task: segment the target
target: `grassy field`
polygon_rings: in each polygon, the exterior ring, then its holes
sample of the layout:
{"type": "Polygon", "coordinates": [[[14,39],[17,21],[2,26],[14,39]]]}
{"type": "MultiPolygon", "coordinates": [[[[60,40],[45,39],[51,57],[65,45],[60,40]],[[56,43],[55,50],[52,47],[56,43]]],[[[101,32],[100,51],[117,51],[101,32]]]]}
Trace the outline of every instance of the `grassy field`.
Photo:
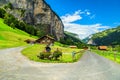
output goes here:
{"type": "Polygon", "coordinates": [[[4,25],[3,19],[0,18],[0,49],[3,48],[15,47],[25,45],[26,43],[25,44],[24,40],[29,39],[34,39],[37,37],[33,37],[31,38],[29,34],[25,32],[18,29],[14,29],[10,27],[5,24],[4,25]]]}
{"type": "Polygon", "coordinates": [[[103,51],[97,50],[93,50],[93,52],[94,52],[109,59],[118,63],[120,63],[120,52],[108,51],[103,51]],[[117,55],[114,55],[115,54],[117,55]],[[116,60],[115,61],[115,59],[116,59],[116,60]]]}
{"type": "MultiPolygon", "coordinates": [[[[74,51],[78,52],[79,51],[81,50],[79,49],[77,49],[65,48],[69,46],[61,44],[57,42],[56,41],[55,46],[50,47],[52,48],[52,52],[56,50],[58,47],[63,53],[62,59],[61,57],[59,61],[51,60],[42,60],[37,57],[37,54],[38,56],[40,52],[43,51],[46,45],[32,45],[28,47],[22,51],[23,55],[24,55],[30,59],[31,60],[37,61],[40,62],[52,62],[56,63],[54,62],[60,63],[64,63],[62,62],[66,63],[70,62],[74,62],[78,60],[79,60],[79,58],[83,55],[79,53],[80,54],[76,54],[75,59],[74,61],[73,61],[71,52],[74,51]]],[[[4,20],[0,18],[0,49],[5,48],[15,47],[20,46],[26,45],[26,42],[25,44],[24,40],[29,39],[34,39],[38,37],[32,36],[31,38],[30,34],[27,33],[18,29],[14,29],[10,27],[5,24],[4,25],[4,20]]]]}
{"type": "Polygon", "coordinates": [[[76,54],[75,59],[75,60],[72,59],[72,55],[71,52],[74,51],[78,52],[79,51],[83,51],[79,49],[74,49],[63,47],[61,47],[57,45],[51,46],[51,50],[53,50],[51,52],[55,51],[58,47],[63,53],[63,56],[58,60],[43,60],[38,58],[37,55],[39,55],[39,53],[43,51],[44,49],[45,51],[45,46],[47,45],[43,45],[37,44],[35,45],[33,45],[28,47],[22,51],[22,54],[29,58],[31,60],[39,62],[54,63],[66,63],[75,62],[79,60],[83,53],[83,52],[76,54]]]}

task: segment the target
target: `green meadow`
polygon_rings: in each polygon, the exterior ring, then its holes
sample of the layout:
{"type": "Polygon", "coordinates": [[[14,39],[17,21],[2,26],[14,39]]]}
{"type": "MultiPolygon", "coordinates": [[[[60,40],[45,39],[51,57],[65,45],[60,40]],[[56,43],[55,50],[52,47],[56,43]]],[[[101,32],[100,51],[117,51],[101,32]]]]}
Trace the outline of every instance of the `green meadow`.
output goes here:
{"type": "Polygon", "coordinates": [[[46,45],[37,44],[29,46],[30,47],[25,48],[22,52],[22,54],[26,56],[28,59],[38,62],[54,63],[68,63],[75,62],[79,60],[83,53],[83,50],[79,49],[72,49],[68,47],[64,47],[56,45],[59,43],[56,44],[56,42],[54,46],[51,46],[51,52],[54,52],[57,48],[61,51],[62,51],[63,54],[62,57],[59,58],[59,60],[53,60],[55,59],[51,60],[43,59],[43,60],[38,58],[37,55],[39,55],[39,53],[45,50],[45,47],[46,45]],[[78,52],[80,52],[75,55],[75,60],[72,59],[72,53],[71,55],[72,51],[78,52]]]}
{"type": "Polygon", "coordinates": [[[92,51],[102,56],[111,60],[115,62],[120,63],[120,52],[108,51],[102,51],[98,50],[94,50],[92,51]],[[115,56],[115,54],[116,54],[116,55],[115,56]]]}
{"type": "Polygon", "coordinates": [[[24,40],[29,39],[34,39],[37,37],[29,37],[31,36],[27,33],[21,30],[14,28],[16,29],[14,29],[10,27],[5,24],[4,25],[4,20],[0,18],[0,49],[3,48],[7,48],[21,46],[26,45],[26,42],[25,44],[24,40]]]}
{"type": "MultiPolygon", "coordinates": [[[[26,48],[22,51],[23,56],[24,55],[31,60],[39,62],[59,63],[64,63],[75,62],[79,60],[83,53],[82,52],[77,54],[76,53],[75,60],[72,59],[72,55],[71,52],[74,51],[78,52],[79,51],[83,51],[79,49],[72,49],[70,48],[66,45],[60,44],[59,42],[55,42],[54,46],[50,47],[52,48],[52,52],[56,50],[58,47],[63,53],[63,55],[60,59],[56,61],[57,60],[42,60],[37,57],[37,54],[38,56],[40,52],[44,50],[46,45],[34,44],[36,45],[31,45],[26,48]]],[[[34,36],[29,36],[31,35],[21,30],[14,28],[16,29],[14,29],[9,26],[5,24],[4,25],[4,20],[0,18],[0,49],[7,48],[22,46],[28,45],[24,42],[24,40],[29,39],[34,39],[38,38],[34,36]]]]}

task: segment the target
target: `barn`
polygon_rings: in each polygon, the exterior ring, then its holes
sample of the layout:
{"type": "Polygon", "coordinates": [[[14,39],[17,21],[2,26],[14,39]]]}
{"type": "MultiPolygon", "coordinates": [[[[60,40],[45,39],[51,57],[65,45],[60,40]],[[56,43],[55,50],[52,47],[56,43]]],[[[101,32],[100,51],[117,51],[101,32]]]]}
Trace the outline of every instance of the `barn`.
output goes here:
{"type": "Polygon", "coordinates": [[[40,38],[35,41],[36,43],[45,44],[53,44],[55,40],[53,37],[46,35],[40,38]]]}
{"type": "Polygon", "coordinates": [[[107,50],[107,46],[98,46],[98,49],[101,50],[107,50]]]}
{"type": "Polygon", "coordinates": [[[35,42],[35,40],[27,39],[28,40],[23,41],[29,44],[34,44],[35,42]]]}
{"type": "Polygon", "coordinates": [[[68,47],[72,48],[76,48],[78,47],[74,45],[72,45],[68,47]]]}

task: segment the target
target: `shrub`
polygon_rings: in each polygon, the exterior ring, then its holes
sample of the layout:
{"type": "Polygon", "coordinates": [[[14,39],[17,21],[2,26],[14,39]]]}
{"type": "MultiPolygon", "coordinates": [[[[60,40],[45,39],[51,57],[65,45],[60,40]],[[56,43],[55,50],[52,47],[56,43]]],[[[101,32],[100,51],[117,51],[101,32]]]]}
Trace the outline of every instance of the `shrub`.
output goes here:
{"type": "Polygon", "coordinates": [[[41,59],[46,59],[44,58],[51,59],[48,57],[52,54],[49,52],[40,52],[40,55],[38,57],[41,59]]]}
{"type": "Polygon", "coordinates": [[[54,50],[53,57],[54,58],[57,60],[61,55],[62,57],[62,52],[58,50],[56,50],[55,52],[54,50]]]}
{"type": "Polygon", "coordinates": [[[12,4],[13,3],[9,3],[3,7],[6,9],[13,9],[14,8],[12,4]]]}
{"type": "Polygon", "coordinates": [[[0,8],[0,18],[4,18],[6,11],[4,9],[0,8]]]}
{"type": "MultiPolygon", "coordinates": [[[[15,23],[16,18],[12,15],[7,13],[6,13],[4,17],[4,23],[8,25],[9,27],[11,23],[15,23]]],[[[16,25],[15,24],[15,26],[16,26],[16,25]]]]}

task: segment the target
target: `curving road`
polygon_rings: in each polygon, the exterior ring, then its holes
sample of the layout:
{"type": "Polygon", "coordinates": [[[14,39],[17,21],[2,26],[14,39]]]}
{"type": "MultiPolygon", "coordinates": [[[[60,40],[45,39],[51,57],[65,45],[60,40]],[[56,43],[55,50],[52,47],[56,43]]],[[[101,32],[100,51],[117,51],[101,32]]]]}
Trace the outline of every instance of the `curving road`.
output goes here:
{"type": "Polygon", "coordinates": [[[59,64],[45,63],[39,63],[30,61],[26,58],[23,56],[22,56],[20,52],[23,48],[19,47],[17,48],[13,48],[2,50],[0,50],[0,80],[120,80],[120,65],[115,63],[100,56],[96,54],[92,53],[88,51],[85,52],[85,53],[79,62],[73,63],[64,63],[59,64]]]}

